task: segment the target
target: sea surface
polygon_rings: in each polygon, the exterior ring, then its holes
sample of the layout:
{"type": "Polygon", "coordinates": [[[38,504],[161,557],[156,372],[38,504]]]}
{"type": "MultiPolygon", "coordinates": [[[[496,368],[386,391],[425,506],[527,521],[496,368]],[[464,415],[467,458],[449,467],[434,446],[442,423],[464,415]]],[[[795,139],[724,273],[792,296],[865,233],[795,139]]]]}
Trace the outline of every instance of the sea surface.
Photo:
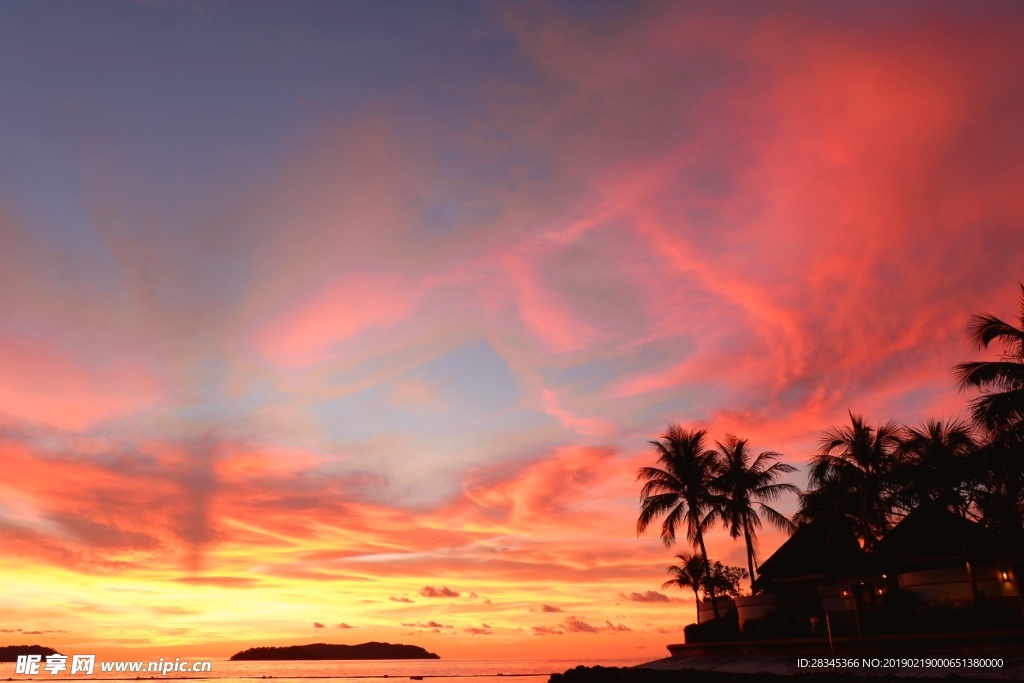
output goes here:
{"type": "Polygon", "coordinates": [[[16,663],[0,663],[0,680],[44,682],[51,679],[91,681],[114,680],[158,680],[205,679],[228,683],[251,683],[271,678],[274,683],[329,683],[333,680],[343,683],[387,683],[392,679],[404,683],[420,676],[427,683],[546,683],[551,673],[561,673],[580,664],[623,667],[636,665],[652,660],[649,656],[644,658],[625,659],[519,660],[330,660],[304,661],[249,661],[211,660],[212,670],[208,673],[185,674],[172,672],[165,676],[152,673],[108,673],[100,671],[98,659],[93,675],[60,673],[50,674],[42,669],[38,675],[30,676],[15,673],[16,663]]]}

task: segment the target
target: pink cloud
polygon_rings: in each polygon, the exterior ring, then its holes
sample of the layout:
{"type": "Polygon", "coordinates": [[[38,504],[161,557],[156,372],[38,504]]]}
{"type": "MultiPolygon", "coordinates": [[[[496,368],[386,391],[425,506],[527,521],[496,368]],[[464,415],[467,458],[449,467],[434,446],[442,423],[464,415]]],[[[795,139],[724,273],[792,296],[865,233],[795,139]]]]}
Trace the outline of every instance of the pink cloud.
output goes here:
{"type": "Polygon", "coordinates": [[[416,299],[415,289],[396,277],[373,275],[346,279],[322,290],[266,325],[256,334],[255,344],[264,356],[285,367],[296,368],[322,361],[334,356],[339,345],[367,331],[385,332],[410,315],[416,299]]]}
{"type": "Polygon", "coordinates": [[[425,586],[420,592],[419,594],[424,597],[434,598],[441,597],[451,597],[449,598],[459,597],[459,593],[445,586],[439,588],[432,586],[425,586]]]}
{"type": "Polygon", "coordinates": [[[653,590],[649,590],[642,593],[636,592],[635,591],[628,594],[620,594],[620,597],[626,600],[637,602],[669,602],[673,600],[666,595],[653,590]]]}
{"type": "Polygon", "coordinates": [[[566,631],[570,633],[588,633],[611,632],[627,632],[633,630],[623,624],[615,624],[606,620],[604,625],[596,626],[590,624],[574,616],[570,616],[562,622],[561,626],[566,631]]]}
{"type": "Polygon", "coordinates": [[[602,419],[581,416],[575,414],[564,407],[555,392],[549,389],[542,389],[540,395],[540,404],[544,411],[556,419],[568,428],[581,434],[592,436],[610,436],[616,429],[612,423],[602,419]]]}
{"type": "Polygon", "coordinates": [[[432,620],[424,623],[422,622],[414,622],[402,623],[401,625],[405,627],[429,629],[450,629],[454,627],[451,625],[446,625],[436,621],[432,620]]]}
{"type": "Polygon", "coordinates": [[[120,418],[150,408],[163,397],[161,385],[155,374],[143,365],[130,359],[91,366],[76,358],[76,354],[48,341],[21,341],[0,336],[0,373],[5,379],[0,388],[0,403],[4,414],[17,419],[65,429],[82,429],[99,421],[120,418]],[[102,384],[106,389],[97,393],[95,387],[102,384]]]}
{"type": "Polygon", "coordinates": [[[531,628],[534,634],[538,636],[551,635],[564,635],[565,631],[554,627],[540,626],[533,626],[531,628]]]}
{"type": "MultiPolygon", "coordinates": [[[[679,313],[661,333],[693,335],[698,345],[691,356],[625,376],[612,387],[614,397],[676,391],[686,385],[716,383],[743,409],[744,396],[758,396],[754,410],[778,412],[780,420],[803,401],[823,399],[818,387],[842,386],[859,395],[879,390],[880,385],[946,371],[964,349],[960,327],[980,289],[991,292],[995,282],[951,289],[949,274],[963,284],[977,272],[973,265],[994,258],[985,243],[1007,243],[1004,226],[1020,220],[1024,203],[997,184],[949,171],[961,167],[941,160],[970,153],[966,135],[980,135],[983,149],[996,149],[999,133],[986,134],[974,123],[983,117],[1008,122],[1010,114],[991,105],[1003,59],[1018,59],[1008,34],[996,29],[996,44],[965,43],[930,24],[868,43],[855,31],[817,26],[819,18],[784,14],[741,28],[731,18],[692,8],[643,13],[631,27],[594,41],[589,29],[549,16],[543,26],[515,17],[525,44],[540,66],[564,81],[568,91],[586,94],[601,113],[580,139],[599,139],[600,125],[641,128],[647,112],[673,111],[661,85],[691,50],[724,50],[759,76],[750,82],[721,79],[687,104],[691,135],[663,126],[663,151],[574,148],[571,136],[547,140],[566,169],[593,168],[587,179],[602,190],[592,215],[631,222],[639,240],[648,243],[665,275],[646,296],[679,313]],[[727,182],[728,192],[721,196],[686,181],[705,172],[727,182]],[[957,221],[966,220],[989,237],[967,240],[957,221]],[[921,239],[920,222],[933,224],[937,239],[921,239]],[[947,349],[941,362],[924,345],[938,343],[947,349]],[[933,212],[940,205],[961,207],[963,213],[933,212]],[[647,108],[619,106],[622,101],[648,101],[647,108]],[[695,222],[694,208],[714,229],[695,222]],[[980,206],[997,219],[986,224],[980,206]],[[949,317],[951,305],[964,313],[949,317]]],[[[1019,162],[1000,156],[984,174],[1011,179],[1019,162]]],[[[568,95],[555,115],[572,116],[574,98],[568,95]]],[[[827,398],[836,412],[851,399],[847,393],[827,398]]],[[[996,28],[978,16],[972,36],[996,28]]]]}
{"type": "Polygon", "coordinates": [[[615,475],[616,470],[608,468],[615,462],[615,451],[606,448],[568,447],[556,451],[515,473],[511,479],[502,477],[503,472],[490,473],[483,471],[468,478],[464,491],[467,500],[477,507],[503,514],[507,522],[518,528],[537,523],[558,523],[562,520],[574,519],[585,524],[600,524],[600,517],[595,517],[591,504],[597,498],[589,497],[582,499],[568,498],[561,494],[566,486],[589,487],[596,491],[615,475]],[[494,475],[499,476],[495,482],[489,479],[494,475]]]}
{"type": "Polygon", "coordinates": [[[563,353],[586,348],[595,339],[596,331],[577,319],[572,310],[560,300],[559,293],[539,283],[528,262],[508,257],[503,263],[510,281],[516,290],[520,315],[525,326],[544,346],[547,351],[554,353],[563,353]]]}

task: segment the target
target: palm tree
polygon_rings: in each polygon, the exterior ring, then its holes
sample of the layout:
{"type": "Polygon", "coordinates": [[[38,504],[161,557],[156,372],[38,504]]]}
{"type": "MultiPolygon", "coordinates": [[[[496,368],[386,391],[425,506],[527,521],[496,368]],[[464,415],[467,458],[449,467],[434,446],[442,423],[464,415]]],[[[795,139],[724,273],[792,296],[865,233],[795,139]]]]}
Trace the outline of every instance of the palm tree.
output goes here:
{"type": "MultiPolygon", "coordinates": [[[[967,424],[961,421],[946,422],[930,419],[919,428],[906,428],[898,453],[900,460],[893,472],[899,498],[901,493],[908,508],[928,505],[952,512],[966,521],[969,509],[976,498],[977,486],[984,476],[985,462],[978,455],[977,448],[967,424]]],[[[956,526],[962,561],[966,570],[974,601],[978,600],[979,593],[962,524],[956,526]]]]}
{"type": "Polygon", "coordinates": [[[821,433],[819,452],[812,458],[809,479],[812,490],[827,484],[832,496],[851,499],[834,501],[840,508],[852,506],[855,510],[855,531],[862,540],[865,548],[870,550],[888,528],[892,501],[890,495],[891,473],[896,461],[895,452],[899,445],[900,428],[892,420],[874,429],[865,424],[863,417],[850,411],[850,426],[833,426],[821,433]]]}
{"type": "Polygon", "coordinates": [[[691,588],[694,592],[697,611],[697,623],[700,624],[700,601],[699,592],[708,569],[708,565],[702,557],[698,555],[677,554],[676,558],[680,559],[680,564],[669,566],[666,571],[673,577],[661,585],[664,590],[670,587],[691,588]]]}
{"type": "Polygon", "coordinates": [[[851,486],[837,473],[830,473],[823,479],[816,482],[816,487],[800,494],[798,511],[794,516],[793,521],[798,524],[821,523],[826,530],[830,544],[836,543],[841,538],[856,534],[855,530],[858,526],[859,506],[850,494],[851,486]]]}
{"type": "Polygon", "coordinates": [[[789,519],[767,504],[777,500],[785,493],[799,494],[800,490],[791,483],[775,483],[779,476],[797,471],[795,467],[777,461],[782,455],[776,452],[766,451],[758,454],[752,463],[747,439],[740,439],[731,434],[726,436],[725,442],[716,442],[720,456],[712,487],[720,496],[713,514],[722,520],[733,539],[738,538],[742,534],[746,547],[747,560],[752,593],[754,589],[755,558],[757,546],[756,531],[761,528],[761,514],[779,530],[792,531],[794,525],[789,519]]]}
{"type": "Polygon", "coordinates": [[[984,462],[978,455],[978,449],[968,424],[961,420],[945,421],[930,419],[918,428],[906,428],[898,450],[899,461],[893,471],[894,479],[904,506],[909,510],[926,502],[931,502],[966,519],[974,501],[977,485],[983,474],[984,462]]]}
{"type": "Polygon", "coordinates": [[[1021,466],[1021,457],[1024,452],[1024,429],[1009,433],[991,434],[978,448],[977,455],[981,461],[977,469],[980,474],[974,502],[982,524],[999,530],[1005,535],[1024,542],[1024,470],[1021,466]]]}
{"type": "MultiPolygon", "coordinates": [[[[682,528],[691,544],[699,547],[701,557],[708,566],[708,557],[703,534],[711,522],[710,514],[715,498],[711,488],[711,481],[716,469],[716,451],[705,448],[706,430],[687,430],[674,423],[669,425],[659,440],[648,442],[656,448],[659,467],[643,467],[638,470],[637,481],[644,481],[641,491],[640,512],[637,523],[637,534],[642,534],[653,520],[664,515],[660,537],[668,548],[675,540],[677,529],[682,528]]],[[[720,616],[712,593],[711,600],[716,619],[720,616]]],[[[706,566],[705,573],[710,584],[710,577],[706,566]]]]}
{"type": "Polygon", "coordinates": [[[990,314],[985,313],[972,316],[967,327],[969,338],[980,348],[986,348],[996,340],[1003,348],[1004,352],[1001,360],[961,363],[953,369],[960,389],[976,388],[982,390],[982,395],[972,400],[971,404],[974,420],[990,431],[1000,433],[1024,431],[1024,284],[1021,284],[1020,329],[990,314]]]}

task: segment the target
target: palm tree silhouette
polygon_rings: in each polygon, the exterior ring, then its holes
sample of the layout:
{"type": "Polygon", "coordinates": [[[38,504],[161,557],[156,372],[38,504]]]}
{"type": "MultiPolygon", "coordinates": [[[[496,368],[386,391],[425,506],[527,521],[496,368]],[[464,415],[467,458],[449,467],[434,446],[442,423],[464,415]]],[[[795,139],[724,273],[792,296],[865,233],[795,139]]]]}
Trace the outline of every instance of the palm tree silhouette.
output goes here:
{"type": "Polygon", "coordinates": [[[704,578],[708,571],[708,566],[704,559],[698,555],[677,554],[676,558],[680,560],[680,565],[672,565],[667,568],[668,573],[672,575],[671,579],[662,584],[662,588],[677,587],[682,589],[688,587],[692,589],[694,593],[697,611],[697,623],[700,624],[700,605],[699,590],[703,584],[704,578]]]}
{"type": "Polygon", "coordinates": [[[810,463],[809,481],[812,489],[827,486],[839,509],[854,509],[855,531],[862,540],[865,548],[870,550],[889,527],[889,512],[892,506],[891,487],[891,474],[896,461],[895,452],[899,445],[900,427],[892,420],[875,429],[868,426],[862,416],[850,411],[850,426],[832,426],[822,432],[819,450],[810,463]]]}
{"type": "Polygon", "coordinates": [[[945,421],[930,419],[918,428],[906,428],[897,453],[899,461],[892,472],[901,502],[907,511],[929,501],[966,519],[974,499],[977,485],[983,476],[985,463],[978,455],[978,449],[968,424],[961,420],[945,421]]]}
{"type": "Polygon", "coordinates": [[[1024,430],[1018,429],[1012,432],[993,434],[977,448],[976,458],[980,461],[977,467],[978,485],[973,492],[975,496],[974,501],[981,523],[989,527],[998,529],[1005,534],[1024,543],[1024,470],[1021,466],[1021,457],[1024,452],[1024,430]]]}
{"type": "MultiPolygon", "coordinates": [[[[965,521],[973,499],[976,485],[983,478],[985,463],[978,455],[977,448],[967,424],[961,421],[946,422],[930,419],[919,428],[905,428],[905,435],[898,450],[900,460],[893,472],[898,498],[901,490],[908,507],[932,506],[955,514],[965,521]]],[[[979,593],[976,579],[972,568],[963,526],[957,524],[956,537],[971,589],[973,599],[977,601],[979,593]]]]}
{"type": "Polygon", "coordinates": [[[854,534],[858,524],[859,509],[850,493],[850,486],[835,473],[830,473],[824,479],[817,481],[814,488],[800,494],[799,509],[792,519],[798,524],[821,523],[825,528],[830,539],[834,543],[838,538],[854,534]]]}
{"type": "Polygon", "coordinates": [[[772,451],[761,452],[752,462],[747,439],[740,439],[731,434],[726,436],[725,442],[716,442],[720,455],[712,485],[713,490],[719,495],[712,514],[722,520],[733,539],[738,538],[742,534],[746,547],[747,561],[752,593],[754,589],[755,566],[757,545],[756,531],[761,528],[761,514],[779,530],[792,531],[794,525],[789,519],[767,504],[777,500],[785,493],[800,494],[800,489],[791,483],[775,483],[781,475],[796,472],[796,467],[777,461],[782,455],[772,451]]]}
{"type": "MultiPolygon", "coordinates": [[[[709,563],[703,534],[711,522],[710,512],[716,499],[711,487],[711,482],[716,470],[716,451],[705,448],[706,430],[685,430],[679,424],[669,424],[660,440],[648,442],[657,450],[660,467],[643,467],[638,470],[637,481],[645,482],[641,489],[640,512],[637,523],[637,534],[642,534],[653,520],[664,515],[661,531],[661,539],[668,548],[675,540],[677,529],[683,528],[689,541],[700,549],[700,555],[707,566],[709,563]]],[[[716,620],[719,614],[712,586],[710,597],[716,620]]],[[[709,567],[705,566],[705,578],[710,586],[709,567]]]]}
{"type": "Polygon", "coordinates": [[[990,431],[998,433],[1015,432],[1020,438],[1020,432],[1024,431],[1024,284],[1021,284],[1020,320],[1021,328],[1015,327],[988,313],[974,315],[970,320],[967,329],[970,339],[980,348],[987,348],[991,342],[997,342],[1005,349],[1001,360],[961,363],[954,368],[954,375],[960,389],[976,388],[982,390],[983,394],[971,401],[972,414],[975,421],[990,431]]]}

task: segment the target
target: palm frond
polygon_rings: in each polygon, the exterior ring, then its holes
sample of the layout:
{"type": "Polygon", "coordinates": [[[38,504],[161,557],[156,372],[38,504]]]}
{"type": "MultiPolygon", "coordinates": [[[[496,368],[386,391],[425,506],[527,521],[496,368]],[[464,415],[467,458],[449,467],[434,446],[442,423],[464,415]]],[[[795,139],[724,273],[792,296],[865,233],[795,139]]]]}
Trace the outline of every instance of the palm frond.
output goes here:
{"type": "Polygon", "coordinates": [[[783,515],[773,508],[761,503],[761,515],[770,523],[778,529],[792,533],[795,529],[795,525],[790,519],[783,515]]]}
{"type": "Polygon", "coordinates": [[[1024,387],[1024,363],[1009,361],[980,361],[957,364],[954,369],[954,375],[958,389],[963,390],[974,388],[989,389],[1004,391],[1024,387]]]}
{"type": "Polygon", "coordinates": [[[988,429],[993,431],[1010,426],[1019,426],[1024,420],[1024,388],[1014,390],[982,395],[972,400],[970,405],[974,419],[988,429]]]}
{"type": "Polygon", "coordinates": [[[765,485],[758,488],[753,491],[755,498],[768,501],[776,501],[784,494],[799,495],[800,489],[792,483],[775,483],[765,485]]]}
{"type": "MultiPolygon", "coordinates": [[[[675,541],[676,534],[676,530],[680,523],[685,517],[687,510],[683,505],[679,504],[670,511],[666,516],[662,524],[661,534],[661,538],[665,546],[668,547],[675,541]]],[[[692,533],[689,525],[687,525],[687,539],[691,538],[692,533]]]]}
{"type": "Polygon", "coordinates": [[[642,535],[653,520],[677,506],[679,501],[678,496],[671,493],[664,493],[660,494],[648,496],[642,501],[639,515],[637,523],[637,535],[642,535]]]}
{"type": "Polygon", "coordinates": [[[969,338],[979,348],[986,348],[994,341],[998,340],[1010,351],[1016,351],[1019,355],[1019,350],[1024,341],[1024,330],[1019,329],[988,313],[984,313],[973,316],[968,323],[967,330],[969,338]]]}

